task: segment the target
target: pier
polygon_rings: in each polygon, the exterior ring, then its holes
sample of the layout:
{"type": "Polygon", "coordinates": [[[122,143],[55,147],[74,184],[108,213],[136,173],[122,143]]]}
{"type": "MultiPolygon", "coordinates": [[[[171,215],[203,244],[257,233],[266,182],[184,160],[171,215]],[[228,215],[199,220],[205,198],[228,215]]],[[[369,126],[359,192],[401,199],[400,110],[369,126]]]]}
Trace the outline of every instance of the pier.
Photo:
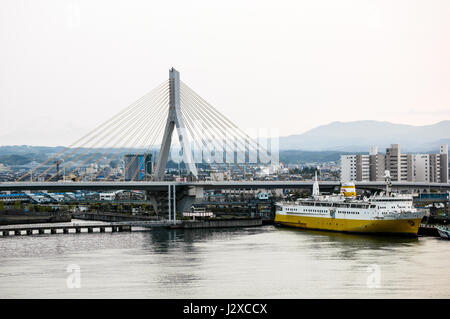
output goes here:
{"type": "Polygon", "coordinates": [[[220,219],[198,220],[193,220],[183,221],[176,225],[172,225],[170,228],[192,229],[205,228],[222,228],[245,227],[255,227],[264,225],[261,218],[235,218],[233,219],[220,219]]]}
{"type": "Polygon", "coordinates": [[[23,235],[52,234],[70,234],[89,233],[98,232],[102,233],[109,232],[129,232],[132,230],[132,226],[121,223],[113,224],[92,224],[46,225],[19,225],[12,227],[8,227],[0,228],[0,235],[3,237],[14,235],[17,236],[23,235]]]}
{"type": "Polygon", "coordinates": [[[438,225],[434,224],[425,224],[421,223],[418,231],[418,235],[440,237],[436,227],[438,225]]]}

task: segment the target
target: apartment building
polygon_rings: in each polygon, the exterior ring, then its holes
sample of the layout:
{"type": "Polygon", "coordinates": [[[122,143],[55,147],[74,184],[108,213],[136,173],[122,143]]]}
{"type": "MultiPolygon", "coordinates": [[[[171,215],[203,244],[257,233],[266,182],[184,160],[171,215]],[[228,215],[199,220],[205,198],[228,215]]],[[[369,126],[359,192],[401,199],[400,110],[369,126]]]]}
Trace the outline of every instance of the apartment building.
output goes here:
{"type": "Polygon", "coordinates": [[[399,144],[392,144],[386,150],[386,154],[379,154],[376,146],[369,147],[369,154],[345,155],[341,155],[341,180],[346,181],[380,181],[384,180],[385,171],[389,169],[392,181],[413,181],[436,182],[448,183],[448,145],[441,145],[439,154],[402,154],[401,149],[399,144]]]}
{"type": "Polygon", "coordinates": [[[448,183],[449,181],[449,175],[448,156],[448,144],[444,144],[440,146],[440,171],[440,181],[443,183],[448,183]]]}
{"type": "Polygon", "coordinates": [[[341,180],[344,181],[356,181],[356,156],[358,155],[341,155],[341,180]]]}

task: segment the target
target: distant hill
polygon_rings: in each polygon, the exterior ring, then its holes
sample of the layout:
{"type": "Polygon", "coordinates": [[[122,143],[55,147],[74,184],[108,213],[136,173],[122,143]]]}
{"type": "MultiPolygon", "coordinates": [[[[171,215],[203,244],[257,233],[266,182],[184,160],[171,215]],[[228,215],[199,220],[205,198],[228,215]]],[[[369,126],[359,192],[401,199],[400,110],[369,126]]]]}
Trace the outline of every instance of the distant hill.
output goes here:
{"type": "Polygon", "coordinates": [[[332,151],[367,152],[369,145],[377,145],[380,152],[384,152],[384,149],[391,144],[401,144],[402,151],[409,152],[425,152],[438,150],[440,144],[450,144],[450,121],[446,120],[432,125],[417,126],[376,121],[334,122],[310,130],[302,134],[280,137],[280,149],[298,150],[321,151],[327,150],[332,151]]]}
{"type": "MultiPolygon", "coordinates": [[[[280,161],[287,163],[299,163],[337,161],[343,154],[367,152],[370,145],[377,145],[380,152],[384,153],[386,148],[395,143],[401,144],[401,152],[438,152],[440,144],[450,144],[450,121],[442,121],[433,125],[416,126],[376,121],[357,121],[355,122],[335,122],[312,129],[302,134],[286,136],[279,139],[280,151],[280,161]]],[[[40,162],[64,149],[62,146],[54,147],[18,145],[16,146],[0,146],[0,163],[7,165],[21,165],[28,164],[34,161],[40,162]]],[[[128,152],[141,152],[145,150],[133,150],[121,151],[120,156],[128,152]]]]}
{"type": "Polygon", "coordinates": [[[279,154],[279,158],[280,162],[287,164],[303,164],[315,162],[329,162],[333,161],[336,162],[340,160],[340,156],[343,155],[350,154],[349,152],[333,151],[313,151],[291,150],[280,150],[279,154]]]}
{"type": "MultiPolygon", "coordinates": [[[[33,162],[42,163],[51,156],[56,154],[65,148],[64,147],[24,146],[0,146],[0,164],[9,166],[20,165],[26,165],[33,162]]],[[[280,150],[279,157],[280,161],[286,164],[302,164],[314,162],[326,162],[339,160],[341,154],[349,154],[348,152],[334,151],[313,151],[291,150],[280,150]]],[[[142,149],[127,150],[127,152],[121,152],[118,158],[122,157],[124,153],[138,153],[146,151],[142,149]]],[[[177,164],[171,163],[169,160],[168,167],[177,168],[177,164]]],[[[101,149],[96,149],[95,151],[101,152],[101,149]]],[[[155,152],[158,150],[154,150],[151,152],[155,152]]]]}

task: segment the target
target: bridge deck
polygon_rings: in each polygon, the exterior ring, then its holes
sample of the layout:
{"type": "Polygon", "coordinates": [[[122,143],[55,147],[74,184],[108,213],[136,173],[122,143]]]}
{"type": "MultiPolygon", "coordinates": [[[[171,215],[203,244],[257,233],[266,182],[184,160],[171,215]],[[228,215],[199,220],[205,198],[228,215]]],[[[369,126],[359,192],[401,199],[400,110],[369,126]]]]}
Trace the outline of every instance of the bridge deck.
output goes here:
{"type": "MultiPolygon", "coordinates": [[[[125,189],[142,190],[167,191],[169,185],[174,185],[177,187],[201,187],[205,189],[271,189],[282,188],[286,189],[293,188],[312,188],[313,181],[209,181],[187,182],[143,182],[139,181],[127,182],[116,181],[114,182],[4,182],[0,183],[0,191],[19,190],[112,190],[125,189]]],[[[392,182],[392,187],[430,189],[430,188],[446,190],[450,190],[450,183],[401,182],[392,182]]],[[[354,182],[356,187],[361,189],[370,188],[385,189],[385,182],[354,182]]],[[[341,183],[338,181],[320,181],[318,185],[322,188],[330,188],[339,187],[341,183]]]]}

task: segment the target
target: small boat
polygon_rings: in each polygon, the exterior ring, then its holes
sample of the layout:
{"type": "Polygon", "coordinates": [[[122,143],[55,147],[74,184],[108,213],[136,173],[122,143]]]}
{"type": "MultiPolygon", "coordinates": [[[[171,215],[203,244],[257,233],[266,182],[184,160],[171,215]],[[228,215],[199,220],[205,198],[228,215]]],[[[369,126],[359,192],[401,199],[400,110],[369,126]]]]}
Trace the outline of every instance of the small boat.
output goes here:
{"type": "Polygon", "coordinates": [[[436,230],[437,229],[439,234],[441,238],[445,239],[450,240],[450,229],[448,227],[442,226],[436,226],[436,230]]]}

